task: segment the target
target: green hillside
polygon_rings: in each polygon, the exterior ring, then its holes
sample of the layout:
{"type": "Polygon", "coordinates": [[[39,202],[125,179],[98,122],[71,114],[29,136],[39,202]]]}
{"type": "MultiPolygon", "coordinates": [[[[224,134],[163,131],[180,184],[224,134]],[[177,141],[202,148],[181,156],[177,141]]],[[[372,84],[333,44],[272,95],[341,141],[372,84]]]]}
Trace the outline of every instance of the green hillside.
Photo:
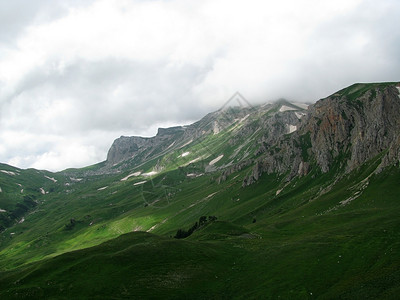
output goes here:
{"type": "MultiPolygon", "coordinates": [[[[53,258],[49,258],[2,273],[0,284],[1,298],[41,298],[45,295],[55,299],[76,298],[122,298],[126,297],[151,298],[271,298],[349,298],[394,298],[399,291],[400,269],[399,219],[397,195],[399,188],[393,188],[393,183],[400,179],[400,173],[397,167],[371,178],[370,183],[359,198],[341,207],[338,201],[354,187],[354,179],[367,174],[353,173],[339,183],[326,195],[309,201],[307,189],[289,187],[287,192],[263,205],[258,205],[257,189],[273,178],[263,178],[255,188],[246,188],[237,196],[242,199],[233,205],[227,190],[220,192],[225,194],[202,202],[173,217],[155,230],[158,234],[139,232],[129,233],[92,248],[67,253],[53,258]],[[212,211],[218,216],[218,220],[210,223],[182,241],[169,237],[178,228],[187,228],[197,221],[197,216],[206,215],[212,211]],[[230,210],[224,210],[224,202],[229,202],[230,210]]],[[[103,232],[95,234],[84,229],[85,224],[75,233],[58,233],[54,238],[69,234],[73,235],[75,244],[84,239],[110,238],[118,225],[122,232],[124,226],[131,226],[127,231],[131,231],[139,218],[132,215],[121,218],[104,227],[103,232]]],[[[162,217],[170,210],[176,211],[168,206],[153,209],[152,215],[162,217]]],[[[177,203],[189,203],[181,199],[177,203]]],[[[258,195],[267,197],[268,193],[258,195]]]]}
{"type": "MultiPolygon", "coordinates": [[[[209,115],[179,135],[177,144],[165,149],[154,148],[154,155],[143,163],[138,157],[108,166],[106,162],[82,169],[71,169],[57,173],[33,170],[22,170],[6,165],[0,165],[0,198],[2,229],[0,236],[0,299],[314,299],[395,299],[400,291],[400,184],[400,171],[396,141],[384,144],[385,150],[369,149],[370,156],[354,154],[351,147],[360,135],[350,119],[337,117],[337,123],[344,122],[349,145],[325,158],[318,150],[331,147],[323,144],[315,133],[322,132],[325,140],[333,133],[324,125],[323,104],[327,102],[327,118],[332,120],[332,101],[361,101],[368,108],[371,95],[364,84],[360,90],[352,86],[316,104],[317,109],[306,111],[301,107],[283,100],[269,106],[230,110],[209,115]],[[214,121],[222,119],[224,123],[216,131],[214,121]],[[321,166],[321,161],[329,166],[325,172],[321,166]],[[356,93],[354,100],[347,98],[356,93]]],[[[392,111],[399,99],[392,84],[370,86],[380,98],[390,97],[392,111]]],[[[333,115],[342,116],[342,111],[335,111],[333,115]]],[[[388,137],[393,133],[388,131],[381,134],[388,137]]],[[[392,127],[398,123],[389,120],[392,127]]]]}

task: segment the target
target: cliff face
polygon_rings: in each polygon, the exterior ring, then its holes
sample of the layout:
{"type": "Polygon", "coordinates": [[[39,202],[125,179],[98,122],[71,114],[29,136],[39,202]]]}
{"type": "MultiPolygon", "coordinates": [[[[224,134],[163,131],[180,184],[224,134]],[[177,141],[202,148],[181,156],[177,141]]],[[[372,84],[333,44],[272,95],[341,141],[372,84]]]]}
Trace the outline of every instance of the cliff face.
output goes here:
{"type": "Polygon", "coordinates": [[[324,173],[329,172],[335,164],[339,168],[341,173],[347,173],[382,153],[381,169],[400,160],[400,100],[399,95],[400,85],[396,83],[378,83],[376,84],[355,84],[309,106],[307,110],[283,100],[272,104],[242,108],[237,107],[210,113],[199,121],[189,126],[160,129],[155,137],[150,138],[136,137],[121,137],[115,141],[109,151],[106,164],[109,168],[118,163],[121,169],[128,166],[133,167],[154,158],[161,157],[165,154],[183,151],[190,153],[198,152],[199,148],[191,148],[190,144],[212,136],[220,155],[236,149],[222,166],[211,169],[221,171],[220,181],[240,169],[253,165],[253,171],[243,180],[243,186],[253,184],[263,173],[285,175],[287,182],[296,176],[306,176],[312,168],[318,168],[324,173]],[[130,164],[123,164],[129,160],[130,164]]]}
{"type": "Polygon", "coordinates": [[[136,160],[136,164],[142,163],[148,160],[179,149],[192,142],[210,134],[217,134],[233,124],[239,119],[244,117],[249,112],[249,108],[240,109],[238,108],[229,108],[231,109],[217,111],[209,114],[197,122],[187,126],[180,126],[168,128],[159,128],[156,136],[148,138],[134,136],[128,137],[122,136],[114,141],[108,152],[106,163],[108,167],[130,160],[136,160]]]}
{"type": "Polygon", "coordinates": [[[257,180],[262,173],[274,173],[283,174],[288,173],[287,181],[297,175],[302,176],[307,174],[312,163],[318,167],[325,173],[329,171],[333,163],[337,162],[345,173],[350,172],[377,155],[383,153],[382,163],[377,171],[400,160],[400,99],[399,95],[400,89],[399,84],[388,84],[356,84],[338,92],[331,96],[321,100],[309,107],[307,115],[302,118],[299,130],[290,136],[290,138],[278,139],[276,143],[265,147],[263,156],[256,160],[252,173],[244,180],[243,185],[248,185],[257,180]],[[275,152],[271,149],[280,149],[275,152]]]}
{"type": "Polygon", "coordinates": [[[359,96],[359,92],[364,86],[360,84],[351,87],[346,91],[338,93],[318,102],[310,108],[309,114],[302,129],[303,132],[310,132],[312,151],[323,172],[327,172],[331,164],[340,154],[344,154],[346,158],[346,171],[349,172],[390,147],[394,147],[398,142],[400,130],[400,120],[398,116],[400,112],[400,100],[397,88],[393,85],[372,87],[359,96]]]}
{"type": "Polygon", "coordinates": [[[153,158],[167,149],[183,135],[185,128],[180,126],[176,127],[168,128],[159,128],[156,136],[149,138],[139,137],[135,136],[129,137],[122,136],[114,141],[108,152],[107,159],[107,165],[111,166],[130,159],[140,158],[140,162],[153,158]]]}

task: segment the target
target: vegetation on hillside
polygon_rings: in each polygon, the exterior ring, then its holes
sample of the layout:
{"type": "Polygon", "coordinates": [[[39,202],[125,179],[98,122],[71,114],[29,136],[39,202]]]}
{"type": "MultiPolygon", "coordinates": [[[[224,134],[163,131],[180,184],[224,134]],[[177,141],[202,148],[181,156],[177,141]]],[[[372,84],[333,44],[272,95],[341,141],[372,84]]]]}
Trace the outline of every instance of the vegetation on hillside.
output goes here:
{"type": "MultiPolygon", "coordinates": [[[[58,173],[33,170],[22,170],[0,164],[0,189],[0,299],[120,299],[124,298],[153,299],[361,299],[395,299],[400,292],[400,226],[399,193],[400,167],[398,161],[381,168],[389,149],[381,152],[350,172],[345,171],[349,153],[341,152],[333,159],[328,171],[322,171],[311,151],[312,143],[310,134],[301,134],[296,142],[302,160],[310,162],[306,173],[288,177],[290,171],[257,173],[257,180],[250,185],[243,185],[244,180],[254,173],[254,165],[261,156],[259,148],[267,146],[256,142],[268,135],[250,128],[261,126],[262,120],[253,117],[246,128],[240,120],[217,133],[210,133],[195,141],[138,165],[124,162],[126,169],[117,173],[118,165],[108,173],[98,172],[107,166],[103,163],[79,170],[73,169],[58,173]]],[[[364,94],[365,85],[357,85],[338,92],[349,97],[364,94]]],[[[264,114],[271,116],[290,104],[283,100],[264,114]]],[[[289,133],[283,137],[286,143],[290,137],[289,133]]],[[[268,151],[282,150],[271,147],[268,151]]]]}

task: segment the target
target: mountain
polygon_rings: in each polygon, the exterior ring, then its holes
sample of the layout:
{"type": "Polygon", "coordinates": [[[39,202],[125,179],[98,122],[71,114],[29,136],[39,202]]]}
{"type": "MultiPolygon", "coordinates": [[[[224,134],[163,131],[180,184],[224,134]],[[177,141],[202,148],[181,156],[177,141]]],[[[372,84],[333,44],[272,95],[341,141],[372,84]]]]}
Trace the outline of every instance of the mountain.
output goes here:
{"type": "MultiPolygon", "coordinates": [[[[295,131],[302,116],[306,114],[304,108],[284,100],[280,100],[276,103],[257,106],[237,107],[228,107],[209,114],[196,123],[186,126],[167,128],[159,128],[157,135],[151,138],[135,137],[121,137],[115,140],[108,153],[105,167],[101,170],[114,171],[122,171],[128,168],[133,168],[157,158],[161,160],[172,153],[181,152],[185,149],[190,150],[184,157],[192,153],[196,153],[198,157],[209,157],[215,154],[214,150],[220,148],[224,152],[232,150],[226,149],[226,142],[232,147],[244,148],[248,144],[248,157],[252,151],[256,151],[260,143],[270,143],[275,142],[283,135],[295,131]],[[211,137],[218,135],[217,139],[211,137]],[[250,142],[256,142],[255,146],[250,142]]],[[[239,149],[228,165],[243,159],[238,157],[239,149]]],[[[157,166],[162,169],[167,166],[157,166]]]]}
{"type": "Polygon", "coordinates": [[[399,141],[400,123],[398,116],[400,110],[399,89],[392,83],[387,84],[355,84],[328,97],[311,106],[305,118],[303,118],[298,130],[288,139],[280,140],[272,146],[265,145],[265,153],[254,169],[253,176],[248,179],[250,181],[264,172],[271,173],[289,171],[288,181],[297,175],[303,175],[309,172],[310,167],[319,168],[324,174],[337,164],[344,174],[351,172],[369,160],[384,152],[384,157],[379,170],[399,160],[400,140],[399,141]],[[279,151],[267,152],[274,147],[280,149],[279,151]]]}
{"type": "Polygon", "coordinates": [[[174,299],[230,299],[234,298],[299,299],[319,298],[324,299],[395,299],[400,291],[399,196],[400,124],[400,83],[383,83],[355,84],[309,106],[284,100],[257,106],[232,107],[226,106],[191,125],[160,129],[155,137],[121,137],[115,140],[104,162],[81,169],[71,169],[56,173],[31,169],[24,170],[0,164],[0,222],[0,298],[5,299],[131,298],[174,299]]]}
{"type": "MultiPolygon", "coordinates": [[[[345,166],[345,173],[352,171],[381,152],[390,148],[390,152],[385,157],[383,167],[398,159],[400,122],[397,117],[400,107],[398,100],[398,90],[394,83],[382,84],[355,84],[319,101],[307,111],[293,103],[282,100],[274,104],[242,109],[237,108],[226,111],[220,111],[210,114],[200,121],[190,126],[161,129],[154,138],[124,137],[115,140],[108,154],[106,164],[111,167],[121,163],[125,169],[127,165],[134,167],[149,160],[178,150],[211,134],[217,134],[231,126],[237,126],[229,131],[229,146],[244,147],[250,140],[257,149],[251,149],[251,160],[255,165],[253,174],[246,180],[245,185],[253,183],[262,173],[285,173],[290,169],[288,180],[297,175],[307,173],[311,165],[320,168],[325,174],[337,159],[345,166]],[[290,132],[290,138],[281,138],[290,132]],[[252,137],[246,141],[244,137],[252,137]]],[[[230,161],[227,165],[243,162],[243,157],[230,161]]],[[[231,167],[225,173],[233,172],[231,167]]]]}

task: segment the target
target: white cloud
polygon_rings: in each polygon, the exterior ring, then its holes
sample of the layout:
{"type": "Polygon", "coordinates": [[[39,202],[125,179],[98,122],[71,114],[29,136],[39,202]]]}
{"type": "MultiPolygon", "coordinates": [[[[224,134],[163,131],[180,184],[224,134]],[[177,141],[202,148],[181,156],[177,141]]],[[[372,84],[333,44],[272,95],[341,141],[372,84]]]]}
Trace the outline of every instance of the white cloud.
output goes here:
{"type": "MultiPolygon", "coordinates": [[[[175,0],[133,1],[110,0],[88,1],[52,1],[43,0],[19,8],[19,17],[0,24],[8,27],[13,34],[0,34],[0,160],[23,167],[32,166],[56,170],[73,166],[82,166],[104,160],[112,140],[120,135],[155,134],[157,126],[190,122],[219,107],[235,92],[240,91],[251,103],[287,97],[293,100],[314,101],[356,81],[370,81],[397,80],[400,73],[400,63],[397,58],[400,47],[400,35],[397,30],[399,23],[400,4],[394,0],[374,1],[370,0],[322,1],[313,0],[249,1],[208,0],[202,1],[175,0]]],[[[16,5],[1,4],[0,9],[17,15],[16,5]]]]}

